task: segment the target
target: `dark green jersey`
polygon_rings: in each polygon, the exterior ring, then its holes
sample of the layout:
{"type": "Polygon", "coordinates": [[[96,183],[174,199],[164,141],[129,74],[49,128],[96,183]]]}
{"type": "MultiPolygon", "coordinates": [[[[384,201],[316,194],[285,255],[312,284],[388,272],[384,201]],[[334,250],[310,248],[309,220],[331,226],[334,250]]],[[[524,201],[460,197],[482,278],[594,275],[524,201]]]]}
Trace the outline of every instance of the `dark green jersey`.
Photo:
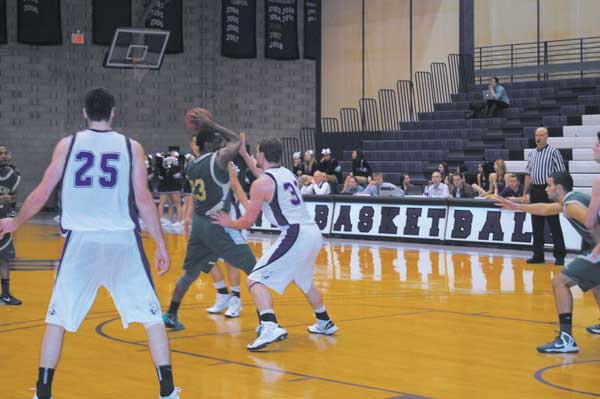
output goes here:
{"type": "Polygon", "coordinates": [[[186,174],[192,187],[192,196],[194,203],[195,211],[200,215],[210,215],[220,211],[229,212],[230,208],[230,203],[228,199],[228,195],[230,188],[230,181],[228,171],[219,167],[216,161],[216,153],[208,153],[198,157],[187,165],[186,170],[186,174]]]}
{"type": "Polygon", "coordinates": [[[0,167],[0,196],[7,195],[11,195],[15,194],[21,180],[19,173],[12,166],[4,165],[0,167]]]}
{"type": "MultiPolygon", "coordinates": [[[[564,199],[563,206],[563,212],[566,217],[566,208],[568,204],[573,203],[578,203],[582,205],[588,209],[591,201],[591,197],[587,194],[579,192],[572,191],[567,194],[564,199]]],[[[592,232],[584,225],[583,225],[576,220],[569,218],[567,218],[575,230],[580,234],[582,238],[589,246],[594,247],[596,246],[596,241],[592,232]]],[[[597,216],[597,223],[600,223],[600,217],[597,216]]]]}

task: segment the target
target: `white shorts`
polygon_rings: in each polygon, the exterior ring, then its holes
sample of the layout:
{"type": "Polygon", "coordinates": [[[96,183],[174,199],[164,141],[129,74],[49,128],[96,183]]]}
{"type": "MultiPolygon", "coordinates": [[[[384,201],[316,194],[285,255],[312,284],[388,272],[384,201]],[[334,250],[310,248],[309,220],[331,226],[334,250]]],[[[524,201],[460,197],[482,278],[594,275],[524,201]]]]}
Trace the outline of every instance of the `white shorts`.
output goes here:
{"type": "Polygon", "coordinates": [[[141,239],[137,233],[132,230],[104,231],[93,232],[71,231],[67,234],[61,260],[58,269],[55,284],[46,319],[47,323],[63,326],[67,331],[75,332],[83,321],[96,298],[97,291],[100,286],[106,287],[110,293],[126,329],[129,323],[137,322],[149,325],[162,322],[161,308],[154,289],[148,261],[143,251],[141,239]]]}
{"type": "Polygon", "coordinates": [[[258,282],[272,289],[282,295],[290,283],[294,282],[305,294],[311,289],[314,271],[315,261],[322,246],[322,234],[316,224],[299,225],[295,224],[282,231],[276,242],[268,249],[258,261],[248,279],[258,282]]]}

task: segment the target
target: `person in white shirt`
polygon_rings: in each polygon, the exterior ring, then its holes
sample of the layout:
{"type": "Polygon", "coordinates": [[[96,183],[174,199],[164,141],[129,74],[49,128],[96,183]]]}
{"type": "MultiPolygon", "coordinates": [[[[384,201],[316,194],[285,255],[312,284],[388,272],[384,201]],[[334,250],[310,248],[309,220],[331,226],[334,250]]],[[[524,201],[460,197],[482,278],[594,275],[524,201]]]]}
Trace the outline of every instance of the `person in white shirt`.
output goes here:
{"type": "Polygon", "coordinates": [[[432,198],[446,198],[450,197],[449,189],[447,185],[441,181],[442,179],[440,172],[436,171],[432,173],[432,184],[425,189],[424,196],[432,198]]]}
{"type": "Polygon", "coordinates": [[[323,172],[317,171],[311,180],[309,180],[309,184],[302,187],[301,192],[302,195],[328,195],[331,193],[331,189],[330,184],[326,181],[326,177],[323,172]]]}

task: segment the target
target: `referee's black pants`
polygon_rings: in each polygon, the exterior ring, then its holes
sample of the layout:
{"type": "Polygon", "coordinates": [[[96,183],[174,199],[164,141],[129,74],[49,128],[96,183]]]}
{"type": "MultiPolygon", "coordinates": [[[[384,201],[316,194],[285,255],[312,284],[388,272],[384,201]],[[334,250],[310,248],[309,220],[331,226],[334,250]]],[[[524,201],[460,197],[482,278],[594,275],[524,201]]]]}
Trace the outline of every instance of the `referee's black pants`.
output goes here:
{"type": "MultiPolygon", "coordinates": [[[[562,230],[560,224],[560,220],[558,215],[550,216],[538,216],[532,215],[533,245],[533,256],[537,259],[544,259],[544,251],[545,223],[547,219],[550,228],[554,245],[553,252],[555,259],[564,259],[566,255],[566,250],[562,230]]],[[[530,203],[551,203],[545,191],[547,185],[532,185],[530,193],[530,203]]]]}

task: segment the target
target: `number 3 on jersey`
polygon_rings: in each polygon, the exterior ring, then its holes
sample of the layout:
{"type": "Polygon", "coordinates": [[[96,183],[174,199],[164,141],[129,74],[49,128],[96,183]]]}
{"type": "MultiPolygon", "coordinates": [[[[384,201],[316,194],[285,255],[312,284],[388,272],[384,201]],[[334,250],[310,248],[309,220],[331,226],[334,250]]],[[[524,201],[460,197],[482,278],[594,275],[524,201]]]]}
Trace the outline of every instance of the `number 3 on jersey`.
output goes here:
{"type": "Polygon", "coordinates": [[[203,179],[196,179],[192,181],[192,192],[195,200],[199,202],[203,202],[207,199],[207,195],[205,185],[205,183],[203,179]]]}

